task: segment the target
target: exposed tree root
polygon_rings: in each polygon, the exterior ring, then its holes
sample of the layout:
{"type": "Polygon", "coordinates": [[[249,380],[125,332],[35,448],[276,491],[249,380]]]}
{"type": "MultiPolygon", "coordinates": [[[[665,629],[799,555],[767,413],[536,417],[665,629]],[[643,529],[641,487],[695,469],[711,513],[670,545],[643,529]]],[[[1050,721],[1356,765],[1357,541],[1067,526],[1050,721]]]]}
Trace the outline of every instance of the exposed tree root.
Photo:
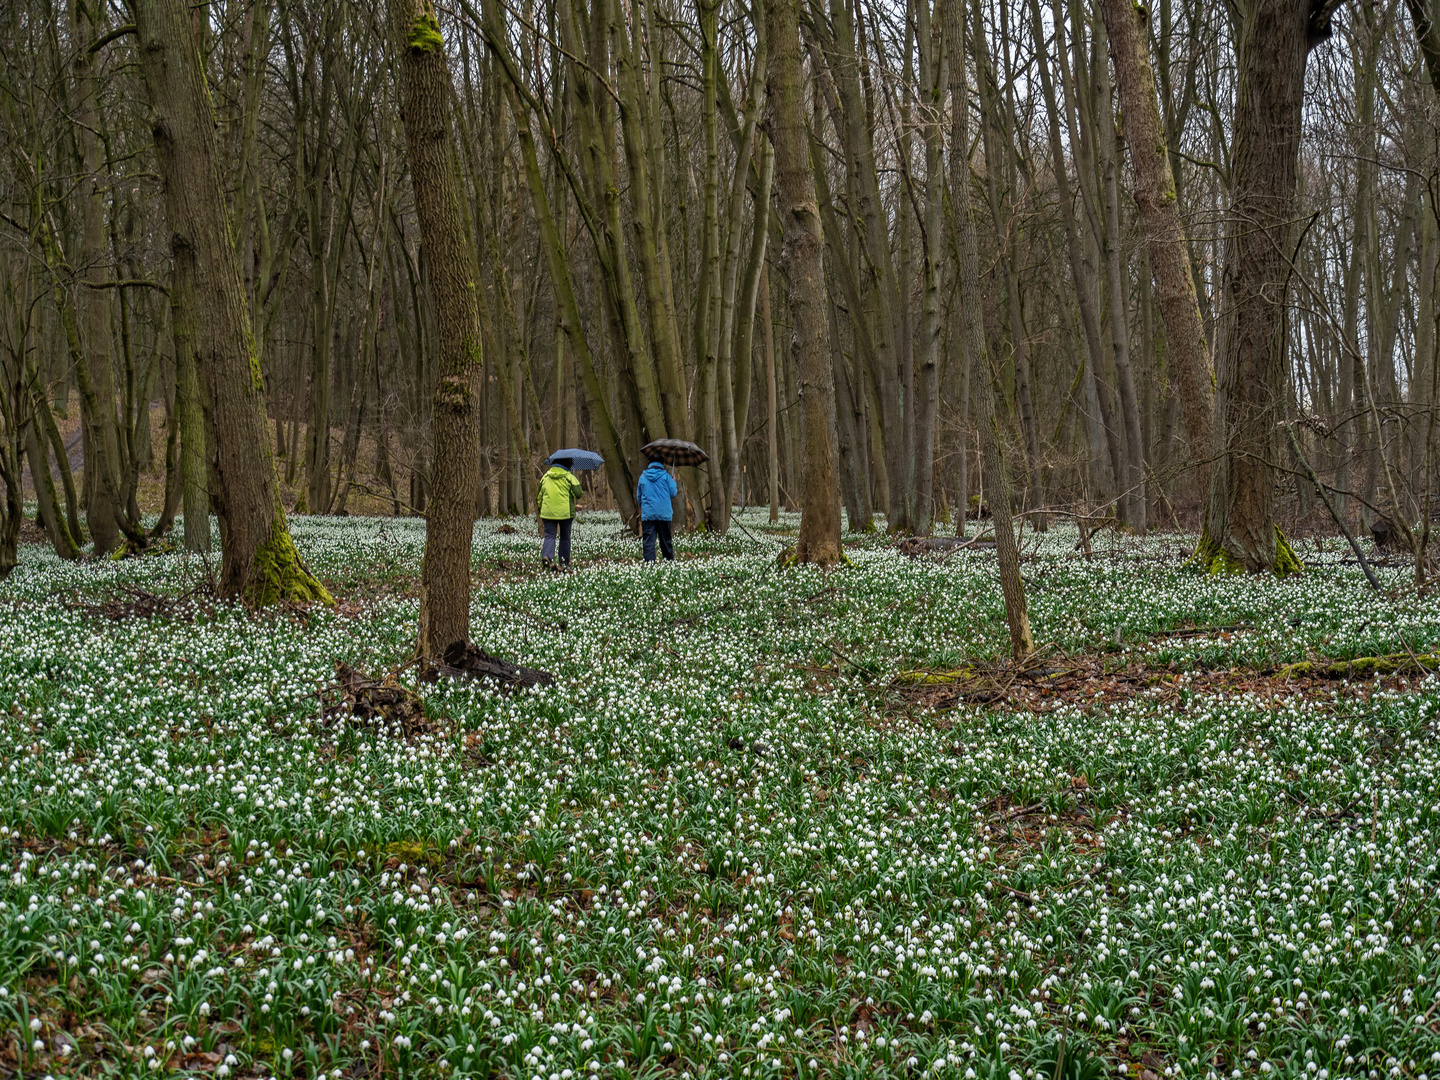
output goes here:
{"type": "Polygon", "coordinates": [[[815,558],[804,557],[796,547],[787,547],[781,550],[777,556],[777,566],[781,571],[802,564],[819,566],[826,569],[838,565],[850,566],[854,564],[842,546],[836,549],[836,553],[834,558],[819,557],[815,558]]]}
{"type": "Polygon", "coordinates": [[[335,662],[336,682],[320,691],[322,716],[327,719],[343,716],[377,724],[392,723],[399,724],[406,735],[424,724],[423,702],[417,693],[400,684],[394,672],[379,679],[372,678],[342,662],[335,662]]]}

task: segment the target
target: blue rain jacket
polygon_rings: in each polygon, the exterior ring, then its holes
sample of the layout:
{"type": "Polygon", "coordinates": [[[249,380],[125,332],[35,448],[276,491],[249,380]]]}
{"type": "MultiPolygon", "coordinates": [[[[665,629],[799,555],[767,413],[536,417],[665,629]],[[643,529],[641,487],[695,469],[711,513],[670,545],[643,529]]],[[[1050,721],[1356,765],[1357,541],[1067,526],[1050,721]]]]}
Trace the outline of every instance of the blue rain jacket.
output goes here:
{"type": "Polygon", "coordinates": [[[640,475],[637,485],[637,498],[639,502],[642,520],[672,521],[672,500],[678,492],[676,483],[666,470],[664,465],[653,461],[640,475]]]}

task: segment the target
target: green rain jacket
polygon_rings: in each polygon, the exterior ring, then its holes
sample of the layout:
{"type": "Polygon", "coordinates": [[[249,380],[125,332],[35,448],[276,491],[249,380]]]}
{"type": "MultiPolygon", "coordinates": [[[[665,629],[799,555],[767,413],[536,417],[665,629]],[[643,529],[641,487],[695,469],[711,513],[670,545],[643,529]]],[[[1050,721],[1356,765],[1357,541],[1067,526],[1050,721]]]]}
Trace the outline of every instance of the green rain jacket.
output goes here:
{"type": "Polygon", "coordinates": [[[571,472],[557,465],[550,468],[541,478],[537,499],[541,518],[549,520],[566,520],[574,517],[576,500],[582,489],[579,481],[571,472]]]}

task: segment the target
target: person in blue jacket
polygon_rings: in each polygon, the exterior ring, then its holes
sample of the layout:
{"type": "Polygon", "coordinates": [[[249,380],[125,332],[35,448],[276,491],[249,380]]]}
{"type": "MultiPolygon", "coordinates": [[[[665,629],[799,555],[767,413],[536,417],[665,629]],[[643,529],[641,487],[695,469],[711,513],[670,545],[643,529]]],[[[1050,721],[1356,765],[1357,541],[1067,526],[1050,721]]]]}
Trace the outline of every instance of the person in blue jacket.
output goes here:
{"type": "Polygon", "coordinates": [[[672,500],[678,492],[676,482],[661,462],[652,462],[640,475],[637,485],[637,498],[640,505],[642,532],[642,546],[644,562],[655,562],[657,540],[665,561],[674,561],[672,533],[672,500]]]}

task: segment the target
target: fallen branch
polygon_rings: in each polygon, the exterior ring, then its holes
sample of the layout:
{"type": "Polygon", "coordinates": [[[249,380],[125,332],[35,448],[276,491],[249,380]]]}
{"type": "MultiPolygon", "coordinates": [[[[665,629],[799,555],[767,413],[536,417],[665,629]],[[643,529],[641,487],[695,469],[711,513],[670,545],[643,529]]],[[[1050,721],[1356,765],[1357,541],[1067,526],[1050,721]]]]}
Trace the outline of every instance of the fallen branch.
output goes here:
{"type": "Polygon", "coordinates": [[[1200,636],[1212,633],[1233,632],[1251,629],[1244,624],[1230,624],[1228,625],[1186,628],[1157,632],[1156,637],[1185,637],[1200,636]]]}
{"type": "Polygon", "coordinates": [[[915,686],[934,685],[948,685],[977,678],[978,674],[972,665],[946,671],[916,670],[898,673],[892,682],[897,685],[915,686]]]}
{"type": "Polygon", "coordinates": [[[1283,665],[1277,669],[1276,676],[1283,678],[1315,677],[1333,679],[1395,674],[1409,671],[1426,672],[1440,670],[1440,653],[1417,655],[1411,652],[1379,656],[1363,657],[1341,661],[1306,661],[1283,665]]]}

